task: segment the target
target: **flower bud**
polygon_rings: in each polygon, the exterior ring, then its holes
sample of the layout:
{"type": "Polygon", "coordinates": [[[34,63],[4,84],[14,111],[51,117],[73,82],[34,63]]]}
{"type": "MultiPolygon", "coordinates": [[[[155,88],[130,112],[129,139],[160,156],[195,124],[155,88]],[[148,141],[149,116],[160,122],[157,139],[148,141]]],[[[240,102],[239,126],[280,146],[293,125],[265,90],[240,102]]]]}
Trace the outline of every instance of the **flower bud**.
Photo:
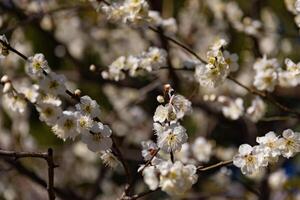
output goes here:
{"type": "Polygon", "coordinates": [[[81,96],[81,90],[77,89],[74,91],[74,94],[77,96],[81,96]]]}
{"type": "Polygon", "coordinates": [[[5,76],[2,76],[1,81],[1,83],[5,83],[9,81],[9,79],[7,75],[3,75],[5,76]]]}
{"type": "Polygon", "coordinates": [[[93,72],[96,71],[96,67],[93,63],[92,66],[91,64],[89,70],[93,72]]]}
{"type": "Polygon", "coordinates": [[[3,93],[5,93],[9,92],[12,88],[12,86],[10,82],[6,82],[4,85],[3,89],[3,93]]]}
{"type": "Polygon", "coordinates": [[[157,101],[160,103],[164,103],[164,101],[165,101],[163,96],[159,95],[157,97],[157,101]]]}

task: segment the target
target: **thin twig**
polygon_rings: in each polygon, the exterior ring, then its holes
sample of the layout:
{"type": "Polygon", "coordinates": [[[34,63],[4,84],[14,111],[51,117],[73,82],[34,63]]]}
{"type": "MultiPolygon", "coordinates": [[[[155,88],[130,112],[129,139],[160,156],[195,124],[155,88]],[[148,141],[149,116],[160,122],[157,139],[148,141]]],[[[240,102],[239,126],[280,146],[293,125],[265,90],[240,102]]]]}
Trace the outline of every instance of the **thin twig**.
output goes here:
{"type": "Polygon", "coordinates": [[[25,60],[29,59],[28,58],[28,57],[23,54],[15,49],[16,48],[11,47],[9,44],[2,40],[0,40],[0,43],[8,49],[8,50],[13,52],[25,60]]]}
{"type": "Polygon", "coordinates": [[[131,190],[133,180],[132,177],[128,164],[125,160],[122,153],[121,152],[117,144],[116,143],[114,136],[110,137],[112,138],[113,144],[113,150],[116,150],[112,152],[114,153],[114,155],[118,158],[122,165],[125,171],[126,176],[127,180],[127,185],[125,187],[125,192],[124,190],[126,197],[130,191],[130,188],[131,190]]]}
{"type": "Polygon", "coordinates": [[[229,160],[227,161],[222,161],[218,163],[205,167],[201,166],[197,168],[197,170],[202,172],[203,171],[211,170],[212,169],[223,166],[227,165],[232,164],[233,160],[229,160]]]}
{"type": "Polygon", "coordinates": [[[157,155],[160,150],[160,148],[158,148],[153,154],[152,156],[146,163],[140,171],[142,173],[147,166],[150,165],[155,156],[157,155]]]}
{"type": "Polygon", "coordinates": [[[151,190],[144,192],[134,195],[131,197],[130,196],[130,200],[135,200],[141,198],[145,196],[153,193],[159,191],[159,188],[158,188],[154,190],[151,190]]]}
{"type": "Polygon", "coordinates": [[[201,57],[188,47],[182,43],[169,36],[165,34],[163,34],[156,28],[151,26],[148,26],[148,27],[150,30],[159,34],[162,34],[162,37],[163,37],[175,44],[179,46],[191,54],[195,57],[200,61],[204,63],[205,63],[207,62],[203,59],[201,57]]]}
{"type": "Polygon", "coordinates": [[[28,157],[38,158],[47,159],[48,156],[47,153],[28,152],[18,152],[14,151],[0,150],[0,157],[12,157],[16,159],[23,158],[30,158],[28,157]]]}
{"type": "Polygon", "coordinates": [[[283,111],[296,115],[296,117],[300,118],[300,112],[296,110],[291,109],[282,104],[276,100],[275,101],[274,97],[269,94],[261,92],[252,88],[248,87],[241,83],[237,80],[230,76],[227,78],[232,81],[249,92],[255,95],[257,95],[269,101],[274,105],[283,111]]]}

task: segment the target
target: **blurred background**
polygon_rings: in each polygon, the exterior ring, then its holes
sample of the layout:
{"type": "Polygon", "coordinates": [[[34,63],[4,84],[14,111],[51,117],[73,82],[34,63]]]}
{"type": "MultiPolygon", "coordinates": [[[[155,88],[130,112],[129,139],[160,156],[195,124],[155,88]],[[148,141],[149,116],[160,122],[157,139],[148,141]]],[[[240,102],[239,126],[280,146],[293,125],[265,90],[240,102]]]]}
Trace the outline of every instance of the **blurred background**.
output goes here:
{"type": "MultiPolygon", "coordinates": [[[[211,89],[200,87],[191,71],[175,70],[160,70],[134,77],[130,77],[118,82],[101,78],[101,71],[106,70],[109,65],[120,56],[137,55],[151,46],[164,47],[161,37],[147,28],[136,28],[109,22],[101,12],[97,12],[92,2],[80,0],[0,0],[0,34],[5,34],[11,45],[27,56],[43,53],[53,71],[63,74],[69,79],[67,85],[72,91],[78,88],[98,102],[101,107],[102,121],[110,126],[117,137],[117,141],[134,174],[143,160],[141,154],[141,141],[155,138],[152,128],[153,122],[152,118],[158,104],[156,97],[162,93],[164,84],[170,83],[177,93],[184,95],[192,102],[193,113],[183,119],[183,124],[187,131],[190,144],[199,136],[205,137],[213,149],[208,163],[199,163],[199,165],[207,165],[232,158],[240,144],[246,143],[255,145],[255,137],[265,135],[269,130],[279,134],[285,129],[300,130],[299,119],[291,117],[266,101],[267,111],[264,117],[256,123],[243,116],[236,120],[225,118],[218,103],[204,100],[205,95],[223,95],[233,98],[242,97],[245,106],[249,106],[255,96],[228,80],[219,88],[211,89]],[[96,66],[96,72],[89,71],[91,64],[96,66]]],[[[289,58],[296,62],[300,61],[299,30],[294,20],[295,15],[287,6],[290,0],[251,0],[247,1],[207,0],[148,0],[151,10],[159,11],[163,19],[174,18],[176,22],[167,27],[166,33],[186,44],[203,58],[209,47],[216,38],[225,38],[229,43],[227,50],[239,56],[239,70],[233,73],[234,77],[250,87],[252,86],[254,74],[253,67],[255,60],[265,55],[269,58],[277,58],[282,67],[285,58],[289,58]],[[244,27],[240,28],[234,23],[235,13],[233,3],[243,11],[241,19],[244,27]],[[250,20],[258,20],[257,25],[250,20]]],[[[123,169],[120,165],[113,170],[105,166],[98,155],[88,150],[85,145],[76,140],[63,142],[52,133],[50,127],[39,121],[38,112],[29,104],[23,114],[11,112],[1,99],[0,112],[0,148],[8,150],[45,152],[50,146],[54,151],[55,161],[59,166],[55,171],[55,187],[59,188],[57,199],[107,200],[116,199],[122,194],[126,181],[123,169]]],[[[235,199],[300,199],[300,156],[289,159],[282,159],[259,174],[249,177],[243,176],[238,168],[231,166],[206,172],[199,175],[199,181],[184,199],[208,199],[212,200],[235,199]],[[266,195],[259,198],[254,191],[260,191],[266,195]]],[[[47,191],[43,187],[43,180],[47,180],[47,166],[45,162],[37,159],[25,159],[9,162],[0,158],[0,200],[24,200],[47,199],[47,191]]],[[[8,74],[16,85],[31,84],[24,71],[24,61],[11,52],[6,58],[0,58],[0,75],[8,74]]],[[[300,110],[300,87],[288,88],[277,87],[273,94],[275,99],[290,108],[300,110]]],[[[178,69],[184,67],[184,61],[193,60],[193,57],[177,46],[170,44],[168,51],[173,68],[178,69]]],[[[142,176],[136,174],[135,191],[144,191],[148,188],[143,182],[142,176]]],[[[143,199],[172,199],[162,192],[156,192],[143,199]]],[[[66,98],[66,108],[76,103],[66,98]]]]}

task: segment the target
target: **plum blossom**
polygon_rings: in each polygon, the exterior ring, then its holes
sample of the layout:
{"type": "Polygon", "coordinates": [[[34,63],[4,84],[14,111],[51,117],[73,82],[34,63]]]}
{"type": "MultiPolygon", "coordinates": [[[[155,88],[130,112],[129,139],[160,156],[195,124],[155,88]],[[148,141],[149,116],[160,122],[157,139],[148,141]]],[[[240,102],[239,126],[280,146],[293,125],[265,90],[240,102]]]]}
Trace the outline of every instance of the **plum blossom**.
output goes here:
{"type": "Polygon", "coordinates": [[[252,100],[251,105],[252,106],[248,107],[246,113],[248,118],[249,117],[253,122],[257,122],[258,121],[265,115],[266,111],[266,105],[263,100],[259,97],[257,96],[256,98],[252,100]]]}
{"type": "Polygon", "coordinates": [[[62,114],[61,103],[62,103],[61,100],[58,99],[52,96],[48,96],[50,95],[44,97],[39,101],[38,102],[36,108],[40,115],[39,118],[40,120],[45,122],[48,125],[54,125],[55,123],[61,115],[62,114]]]}
{"type": "Polygon", "coordinates": [[[79,135],[78,131],[77,130],[77,122],[76,113],[75,113],[71,111],[64,111],[63,110],[62,115],[60,115],[55,124],[52,128],[53,132],[60,138],[64,140],[64,141],[69,138],[74,140],[77,135],[79,135]]]}
{"type": "Polygon", "coordinates": [[[110,137],[112,132],[110,128],[106,125],[103,125],[103,124],[99,122],[95,122],[92,127],[89,133],[83,134],[81,136],[82,142],[86,144],[89,150],[96,152],[104,151],[110,149],[112,146],[112,140],[110,137]]]}
{"type": "Polygon", "coordinates": [[[149,23],[150,19],[149,14],[149,6],[146,0],[126,0],[122,3],[114,3],[110,5],[103,4],[101,8],[102,8],[102,11],[106,14],[108,19],[114,21],[136,26],[139,25],[143,25],[149,23]]]}
{"type": "Polygon", "coordinates": [[[179,196],[183,195],[191,188],[193,184],[195,184],[198,178],[197,173],[196,175],[197,168],[193,165],[184,165],[179,161],[175,161],[177,162],[173,163],[166,161],[158,166],[160,172],[160,176],[159,178],[160,182],[159,185],[163,191],[167,192],[170,196],[179,196]]]}
{"type": "Polygon", "coordinates": [[[289,158],[300,152],[300,134],[299,132],[295,132],[290,129],[286,129],[288,130],[284,130],[282,134],[283,137],[279,139],[278,144],[279,142],[279,148],[281,151],[282,156],[289,158]]]}
{"type": "Polygon", "coordinates": [[[267,59],[265,55],[262,59],[259,59],[255,62],[253,67],[256,73],[255,75],[253,84],[258,90],[272,92],[274,89],[278,82],[278,78],[279,64],[277,60],[278,59],[267,59]]]}
{"type": "Polygon", "coordinates": [[[116,81],[119,81],[125,79],[126,75],[126,71],[127,73],[128,71],[130,76],[134,77],[144,72],[151,72],[159,69],[166,66],[166,62],[167,52],[163,49],[162,49],[155,47],[150,47],[149,49],[136,56],[131,55],[127,57],[123,56],[122,56],[118,58],[109,65],[108,70],[102,72],[102,74],[101,74],[104,79],[108,79],[116,81]]]}
{"type": "Polygon", "coordinates": [[[159,170],[154,166],[150,166],[146,167],[143,171],[143,177],[144,181],[148,186],[150,190],[154,190],[158,188],[159,186],[159,177],[158,179],[159,170]]]}
{"type": "Polygon", "coordinates": [[[158,147],[167,152],[174,152],[181,149],[182,144],[183,144],[187,141],[188,137],[186,131],[186,129],[178,123],[174,123],[170,125],[163,127],[163,128],[162,132],[158,132],[156,133],[158,137],[157,142],[158,147]]]}
{"type": "Polygon", "coordinates": [[[223,39],[220,39],[215,42],[210,48],[210,49],[207,53],[207,57],[208,63],[206,64],[200,63],[200,64],[196,66],[195,72],[195,76],[196,78],[199,82],[201,86],[216,87],[223,83],[225,79],[226,79],[230,72],[230,68],[229,63],[227,63],[222,51],[223,47],[228,43],[223,39]]]}
{"type": "Polygon", "coordinates": [[[41,80],[39,84],[40,86],[40,90],[41,90],[45,93],[49,93],[55,95],[64,95],[66,90],[65,83],[66,83],[66,79],[64,75],[59,75],[53,72],[51,72],[46,75],[48,76],[44,76],[41,80]]]}
{"type": "Polygon", "coordinates": [[[278,138],[275,133],[271,131],[272,132],[268,132],[265,136],[256,138],[257,143],[259,143],[259,147],[264,154],[266,158],[269,161],[276,161],[279,155],[281,155],[281,153],[279,147],[279,142],[278,138]]]}
{"type": "Polygon", "coordinates": [[[224,116],[232,120],[236,120],[243,115],[244,111],[243,100],[240,98],[236,98],[238,99],[233,100],[227,97],[223,96],[219,96],[217,100],[218,100],[218,102],[222,103],[222,112],[224,116]]]}
{"type": "Polygon", "coordinates": [[[75,106],[77,111],[84,115],[90,115],[91,118],[99,118],[100,116],[100,107],[95,100],[93,100],[88,96],[82,96],[80,99],[80,103],[76,104],[75,106]]]}
{"type": "Polygon", "coordinates": [[[110,167],[112,168],[116,168],[119,164],[120,163],[117,157],[109,150],[101,152],[101,157],[100,157],[105,165],[110,167]]]}
{"type": "Polygon", "coordinates": [[[43,54],[39,53],[40,54],[35,54],[35,55],[28,58],[28,63],[26,66],[26,71],[28,75],[34,78],[40,78],[44,76],[44,72],[49,72],[50,70],[48,63],[43,54]]]}
{"type": "Polygon", "coordinates": [[[205,163],[209,161],[211,156],[212,156],[213,150],[213,145],[203,137],[197,137],[195,141],[192,146],[192,151],[195,158],[200,162],[205,162],[205,163]]]}
{"type": "Polygon", "coordinates": [[[152,158],[151,164],[156,165],[160,163],[161,161],[161,159],[157,156],[159,155],[154,156],[159,149],[157,145],[157,144],[150,140],[146,141],[142,141],[141,146],[142,144],[142,155],[145,161],[147,161],[151,159],[152,158]]]}
{"type": "Polygon", "coordinates": [[[251,147],[250,145],[246,144],[242,144],[239,148],[238,152],[239,152],[233,159],[233,164],[238,167],[241,168],[242,173],[246,175],[250,175],[257,171],[264,165],[265,165],[264,161],[264,155],[263,153],[259,151],[257,147],[251,147]]]}

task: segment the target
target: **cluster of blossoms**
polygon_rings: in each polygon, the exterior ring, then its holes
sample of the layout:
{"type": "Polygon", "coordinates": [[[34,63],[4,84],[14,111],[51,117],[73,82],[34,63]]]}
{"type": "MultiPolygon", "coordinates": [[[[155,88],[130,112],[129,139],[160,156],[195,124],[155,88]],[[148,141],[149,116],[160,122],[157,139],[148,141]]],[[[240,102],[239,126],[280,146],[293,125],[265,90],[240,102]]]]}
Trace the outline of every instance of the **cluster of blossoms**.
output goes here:
{"type": "Polygon", "coordinates": [[[158,96],[157,100],[161,103],[166,103],[163,105],[159,105],[157,108],[153,117],[154,123],[154,130],[157,136],[157,143],[150,141],[142,142],[143,149],[142,152],[145,161],[150,161],[150,165],[142,165],[139,170],[142,170],[145,182],[152,191],[159,187],[170,195],[175,196],[183,195],[197,180],[196,170],[197,171],[196,166],[189,164],[185,165],[180,161],[174,162],[173,153],[180,151],[184,143],[186,143],[188,138],[185,127],[181,126],[178,120],[182,119],[186,113],[191,112],[191,103],[184,97],[173,93],[173,89],[167,84],[165,90],[166,92],[165,97],[158,96]],[[168,154],[170,154],[170,159],[168,155],[168,154]],[[168,102],[164,101],[168,100],[168,102]]]}
{"type": "Polygon", "coordinates": [[[300,151],[300,133],[292,131],[291,129],[283,130],[282,137],[278,137],[274,132],[268,132],[265,136],[261,137],[257,137],[256,141],[259,145],[253,147],[247,144],[242,144],[239,148],[239,152],[233,159],[233,164],[241,169],[242,173],[245,174],[250,175],[256,172],[262,168],[267,166],[270,163],[276,162],[280,155],[284,157],[289,158],[293,156],[300,151]]]}
{"type": "Polygon", "coordinates": [[[229,21],[233,27],[237,30],[249,35],[258,36],[259,32],[259,28],[260,30],[262,28],[262,24],[259,20],[255,20],[249,17],[245,17],[243,12],[240,8],[237,3],[233,1],[229,1],[225,6],[225,13],[229,21]]]}
{"type": "Polygon", "coordinates": [[[207,53],[207,59],[208,63],[206,64],[201,63],[196,66],[195,72],[195,76],[198,81],[199,81],[200,85],[204,86],[212,87],[216,87],[223,83],[231,71],[236,71],[238,68],[237,59],[238,61],[238,56],[235,54],[231,54],[227,51],[223,50],[227,43],[224,39],[220,39],[215,42],[210,48],[210,49],[207,53]]]}
{"type": "Polygon", "coordinates": [[[300,29],[300,1],[298,0],[286,0],[284,1],[287,8],[291,13],[295,15],[295,19],[294,17],[295,22],[300,29]]]}
{"type": "Polygon", "coordinates": [[[174,18],[162,19],[159,13],[160,12],[149,10],[149,6],[146,0],[124,0],[126,1],[112,3],[110,6],[104,3],[101,4],[101,8],[109,20],[122,23],[129,25],[136,26],[153,25],[161,27],[168,32],[173,33],[177,32],[177,27],[176,22],[174,18]]]}
{"type": "Polygon", "coordinates": [[[115,3],[113,3],[110,5],[103,4],[101,7],[102,11],[107,15],[108,19],[113,20],[111,21],[121,22],[126,24],[135,25],[142,25],[146,24],[152,20],[149,16],[149,6],[146,0],[124,0],[126,1],[115,3]]]}
{"type": "Polygon", "coordinates": [[[285,62],[286,68],[284,69],[281,68],[277,60],[278,59],[268,59],[264,56],[263,58],[256,61],[253,67],[256,73],[254,79],[254,85],[258,90],[272,92],[274,89],[276,85],[278,85],[282,87],[292,87],[297,86],[300,82],[300,63],[296,64],[291,60],[287,58],[286,57],[285,62]]]}
{"type": "Polygon", "coordinates": [[[259,97],[258,96],[254,98],[251,102],[251,105],[246,109],[245,110],[243,98],[239,98],[233,99],[232,98],[225,96],[208,95],[204,95],[204,100],[213,102],[215,101],[222,105],[222,112],[225,117],[232,120],[236,120],[245,115],[248,118],[252,121],[255,122],[259,121],[265,114],[266,112],[266,105],[263,100],[259,97]]]}
{"type": "Polygon", "coordinates": [[[34,105],[39,113],[39,119],[52,127],[52,131],[60,138],[64,140],[69,139],[74,139],[80,135],[81,137],[81,141],[87,145],[88,149],[94,152],[101,152],[104,160],[110,163],[118,163],[116,162],[109,162],[108,159],[115,158],[111,152],[112,142],[111,136],[112,132],[110,128],[100,122],[100,108],[96,101],[87,96],[80,97],[80,92],[79,90],[72,94],[66,87],[66,80],[65,76],[57,74],[51,70],[43,54],[36,54],[33,56],[28,58],[28,61],[25,70],[28,75],[36,82],[36,84],[25,89],[21,88],[19,92],[13,87],[7,76],[2,77],[1,82],[3,86],[4,100],[10,106],[12,110],[23,114],[28,101],[34,105]],[[67,93],[72,95],[72,97],[78,100],[78,102],[73,109],[63,110],[61,97],[65,97],[67,93]]]}
{"type": "Polygon", "coordinates": [[[254,86],[259,90],[263,91],[267,91],[272,92],[274,89],[277,83],[278,77],[278,72],[280,67],[278,62],[277,59],[267,59],[265,55],[263,58],[258,60],[255,62],[253,67],[256,73],[254,79],[254,86]]]}
{"type": "Polygon", "coordinates": [[[283,87],[294,87],[300,84],[300,63],[295,63],[291,60],[288,58],[286,58],[285,61],[286,68],[281,70],[280,71],[278,75],[279,81],[279,85],[283,87]]]}
{"type": "Polygon", "coordinates": [[[150,47],[147,52],[142,52],[140,55],[136,56],[127,56],[129,57],[122,56],[117,59],[108,67],[108,71],[103,71],[102,73],[102,77],[106,79],[109,79],[117,81],[122,80],[126,77],[126,72],[128,72],[130,76],[136,76],[141,73],[146,71],[149,72],[153,71],[166,66],[166,60],[167,54],[165,50],[154,47],[150,47]]]}

